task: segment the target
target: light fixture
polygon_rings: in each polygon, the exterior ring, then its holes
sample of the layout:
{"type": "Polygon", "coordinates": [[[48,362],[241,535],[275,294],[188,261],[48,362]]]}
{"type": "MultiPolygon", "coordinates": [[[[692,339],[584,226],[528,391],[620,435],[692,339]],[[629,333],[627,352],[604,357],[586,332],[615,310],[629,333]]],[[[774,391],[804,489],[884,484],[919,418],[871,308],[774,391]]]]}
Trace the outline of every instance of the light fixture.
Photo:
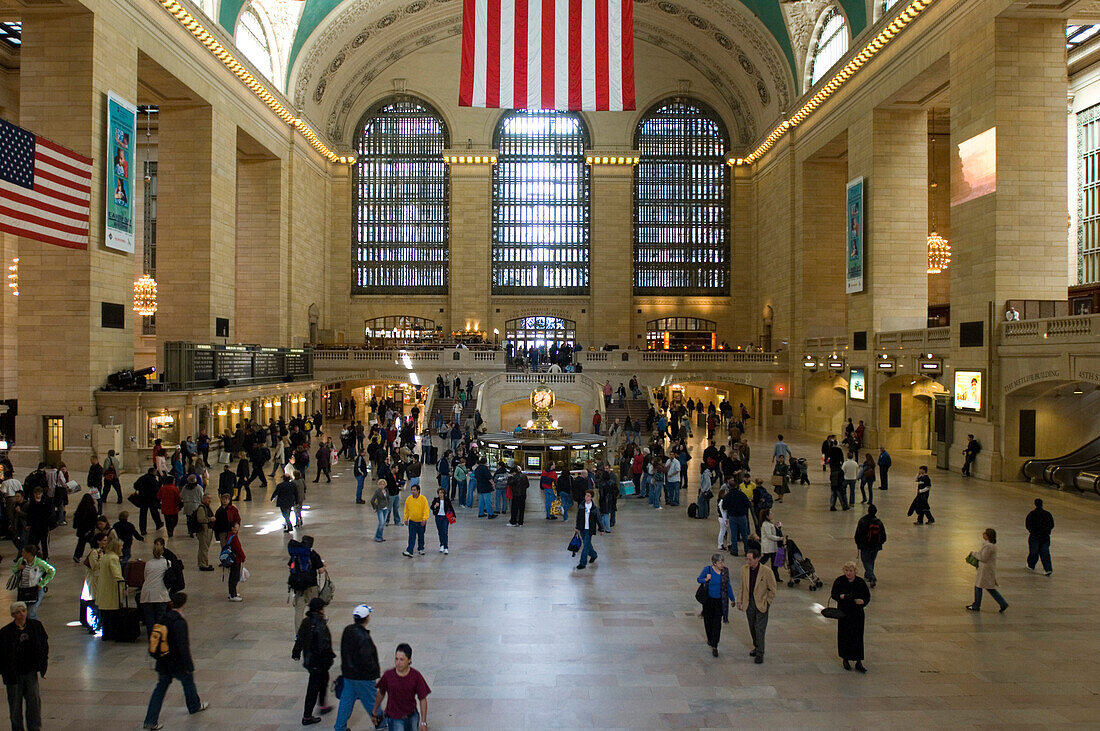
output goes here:
{"type": "Polygon", "coordinates": [[[12,259],[12,263],[8,268],[9,273],[7,276],[9,289],[12,291],[13,296],[19,296],[18,279],[18,266],[20,259],[16,257],[12,259]]]}
{"type": "Polygon", "coordinates": [[[1072,393],[1075,395],[1081,395],[1083,394],[1083,390],[1080,384],[1078,383],[1075,387],[1072,393]]]}
{"type": "Polygon", "coordinates": [[[133,293],[133,311],[141,315],[146,317],[154,315],[157,311],[157,285],[155,280],[147,274],[143,274],[141,278],[134,282],[133,293]]]}
{"type": "Polygon", "coordinates": [[[217,415],[220,416],[226,416],[228,412],[225,408],[222,408],[217,411],[217,415]]]}
{"type": "MultiPolygon", "coordinates": [[[[928,197],[931,216],[930,232],[927,238],[927,274],[939,274],[948,268],[951,260],[951,248],[948,240],[937,233],[936,218],[936,199],[935,192],[938,186],[933,173],[929,186],[930,193],[928,197]]],[[[931,135],[929,141],[929,165],[934,169],[935,136],[931,135]]]]}

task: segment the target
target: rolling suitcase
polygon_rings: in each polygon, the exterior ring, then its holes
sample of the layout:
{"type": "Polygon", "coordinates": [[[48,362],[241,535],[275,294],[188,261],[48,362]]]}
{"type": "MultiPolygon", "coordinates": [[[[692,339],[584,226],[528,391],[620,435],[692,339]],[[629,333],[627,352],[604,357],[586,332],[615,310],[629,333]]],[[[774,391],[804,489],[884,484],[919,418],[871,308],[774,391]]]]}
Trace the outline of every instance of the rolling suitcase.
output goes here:
{"type": "Polygon", "coordinates": [[[129,606],[130,602],[125,582],[120,582],[118,587],[120,606],[114,617],[110,627],[111,636],[109,637],[112,641],[132,643],[137,641],[141,633],[141,613],[137,607],[129,606]]]}
{"type": "Polygon", "coordinates": [[[123,564],[122,571],[125,582],[127,586],[140,589],[144,585],[145,571],[145,562],[140,559],[133,559],[123,564]]]}

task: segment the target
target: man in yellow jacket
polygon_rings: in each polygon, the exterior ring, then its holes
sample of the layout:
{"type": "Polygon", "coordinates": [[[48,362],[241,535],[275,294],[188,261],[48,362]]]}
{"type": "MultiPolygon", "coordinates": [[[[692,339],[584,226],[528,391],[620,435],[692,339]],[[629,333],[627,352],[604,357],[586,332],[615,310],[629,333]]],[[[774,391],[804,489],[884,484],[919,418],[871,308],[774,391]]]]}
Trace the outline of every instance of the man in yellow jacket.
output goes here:
{"type": "Polygon", "coordinates": [[[761,571],[760,551],[754,547],[746,550],[747,563],[741,568],[740,591],[736,594],[740,599],[736,605],[737,609],[745,611],[754,648],[750,655],[754,656],[756,665],[763,663],[766,629],[768,621],[768,610],[777,590],[777,583],[773,573],[766,565],[761,571]]]}
{"type": "Polygon", "coordinates": [[[403,555],[411,558],[413,554],[414,543],[417,543],[419,555],[423,556],[426,526],[430,512],[428,500],[421,493],[419,485],[412,485],[411,494],[406,499],[404,505],[405,522],[409,530],[409,536],[407,549],[403,551],[403,555]]]}

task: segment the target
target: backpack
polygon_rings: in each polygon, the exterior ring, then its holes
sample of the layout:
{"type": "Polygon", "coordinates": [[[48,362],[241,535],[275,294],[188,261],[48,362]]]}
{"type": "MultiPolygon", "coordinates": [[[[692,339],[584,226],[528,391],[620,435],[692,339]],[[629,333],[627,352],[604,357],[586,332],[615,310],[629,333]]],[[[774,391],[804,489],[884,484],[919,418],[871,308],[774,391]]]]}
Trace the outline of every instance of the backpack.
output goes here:
{"type": "Polygon", "coordinates": [[[231,535],[227,540],[226,544],[220,553],[219,558],[219,563],[224,569],[235,565],[237,561],[236,554],[232,551],[231,546],[233,536],[231,535]]]}
{"type": "Polygon", "coordinates": [[[165,624],[159,623],[155,623],[150,631],[148,651],[151,657],[159,659],[166,657],[169,653],[168,630],[165,624]]]}
{"type": "Polygon", "coordinates": [[[695,502],[688,505],[687,510],[688,517],[692,519],[698,519],[698,506],[695,502]]]}
{"type": "Polygon", "coordinates": [[[182,567],[179,561],[170,561],[169,566],[164,575],[163,582],[169,593],[173,593],[185,590],[185,581],[182,567]]]}
{"type": "Polygon", "coordinates": [[[289,589],[300,592],[315,584],[314,569],[311,565],[311,548],[296,540],[290,540],[287,547],[289,556],[288,565],[290,569],[288,580],[289,589]]]}
{"type": "Polygon", "coordinates": [[[873,549],[881,549],[884,542],[883,537],[883,531],[881,523],[877,521],[873,521],[868,524],[865,544],[873,549]]]}

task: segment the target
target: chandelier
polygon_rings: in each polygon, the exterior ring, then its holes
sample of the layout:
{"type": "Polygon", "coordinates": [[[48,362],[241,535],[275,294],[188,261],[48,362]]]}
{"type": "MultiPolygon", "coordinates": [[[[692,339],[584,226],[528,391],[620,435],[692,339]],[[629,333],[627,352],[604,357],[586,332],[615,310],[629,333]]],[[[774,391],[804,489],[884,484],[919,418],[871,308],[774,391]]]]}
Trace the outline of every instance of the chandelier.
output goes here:
{"type": "Polygon", "coordinates": [[[8,268],[9,273],[7,276],[8,282],[8,286],[14,296],[19,296],[18,279],[18,271],[19,257],[12,258],[12,263],[8,268]]]}
{"type": "Polygon", "coordinates": [[[939,235],[934,229],[928,236],[927,241],[927,255],[928,259],[927,268],[927,274],[937,274],[942,272],[948,268],[951,260],[951,248],[948,240],[939,235]]]}
{"type": "Polygon", "coordinates": [[[146,317],[154,315],[157,311],[157,285],[155,280],[145,273],[139,280],[134,282],[133,295],[133,311],[141,315],[146,317]]]}
{"type": "MultiPolygon", "coordinates": [[[[938,186],[933,175],[930,182],[929,207],[931,214],[931,230],[927,238],[927,274],[939,274],[948,268],[951,260],[951,249],[949,241],[937,233],[935,213],[935,191],[938,186]]],[[[929,166],[934,170],[933,156],[935,143],[935,136],[930,136],[929,166]]]]}

